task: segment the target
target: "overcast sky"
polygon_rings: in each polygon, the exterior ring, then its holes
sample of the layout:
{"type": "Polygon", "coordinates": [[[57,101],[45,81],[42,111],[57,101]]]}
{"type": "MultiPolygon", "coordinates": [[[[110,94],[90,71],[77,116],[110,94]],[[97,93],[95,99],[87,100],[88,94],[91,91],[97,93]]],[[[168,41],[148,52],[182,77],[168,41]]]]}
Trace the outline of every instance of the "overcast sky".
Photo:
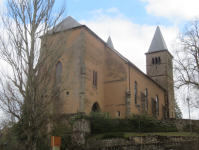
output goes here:
{"type": "MultiPolygon", "coordinates": [[[[121,53],[125,57],[131,61],[145,73],[146,71],[146,58],[144,53],[147,52],[156,29],[158,23],[164,38],[168,48],[172,54],[172,41],[176,38],[178,33],[184,26],[187,21],[194,18],[195,16],[199,16],[199,0],[122,0],[66,0],[67,8],[67,15],[69,15],[82,24],[84,24],[87,26],[106,42],[110,33],[110,35],[115,49],[121,53]]],[[[183,112],[183,118],[188,118],[187,107],[183,103],[179,103],[181,108],[183,112]]],[[[199,110],[192,110],[192,118],[198,119],[199,115],[199,110]]],[[[60,5],[61,0],[57,0],[56,5],[60,5]]],[[[1,3],[4,0],[0,0],[1,3]]]]}

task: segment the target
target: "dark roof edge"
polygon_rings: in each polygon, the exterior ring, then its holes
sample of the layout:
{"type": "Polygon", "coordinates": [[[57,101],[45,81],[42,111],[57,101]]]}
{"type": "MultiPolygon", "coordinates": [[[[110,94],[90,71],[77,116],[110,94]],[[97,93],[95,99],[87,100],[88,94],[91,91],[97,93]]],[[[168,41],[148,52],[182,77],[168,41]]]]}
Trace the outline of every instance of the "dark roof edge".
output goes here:
{"type": "Polygon", "coordinates": [[[161,52],[166,51],[168,52],[172,58],[174,58],[170,52],[167,50],[169,49],[163,49],[165,50],[160,50],[152,52],[149,52],[145,53],[145,55],[153,53],[161,52]]]}

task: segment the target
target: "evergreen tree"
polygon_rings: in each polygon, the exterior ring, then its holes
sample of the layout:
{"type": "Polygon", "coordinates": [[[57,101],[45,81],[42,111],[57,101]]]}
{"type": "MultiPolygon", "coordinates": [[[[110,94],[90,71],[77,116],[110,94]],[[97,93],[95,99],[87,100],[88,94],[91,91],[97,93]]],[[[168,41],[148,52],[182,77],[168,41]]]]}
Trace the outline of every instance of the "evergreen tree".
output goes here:
{"type": "Polygon", "coordinates": [[[175,99],[175,115],[176,119],[182,119],[182,113],[180,107],[178,105],[177,101],[175,99]]]}

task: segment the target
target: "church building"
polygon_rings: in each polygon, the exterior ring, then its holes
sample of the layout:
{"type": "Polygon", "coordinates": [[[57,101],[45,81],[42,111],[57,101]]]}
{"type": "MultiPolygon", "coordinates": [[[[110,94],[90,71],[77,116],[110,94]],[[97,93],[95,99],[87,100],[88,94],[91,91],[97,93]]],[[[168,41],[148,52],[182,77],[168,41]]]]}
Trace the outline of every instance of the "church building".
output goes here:
{"type": "Polygon", "coordinates": [[[123,118],[128,115],[133,114],[145,113],[150,114],[159,119],[164,118],[175,118],[173,78],[173,71],[172,60],[173,56],[169,52],[159,27],[158,25],[148,51],[146,49],[146,64],[147,74],[144,73],[129,60],[119,53],[114,46],[110,36],[108,38],[107,42],[103,41],[101,38],[85,25],[82,25],[75,20],[70,15],[57,26],[52,34],[54,36],[65,33],[65,31],[68,31],[68,36],[66,40],[67,43],[63,54],[60,59],[54,67],[55,74],[52,80],[55,83],[58,77],[63,84],[70,82],[70,87],[60,94],[59,100],[63,102],[60,108],[64,114],[73,114],[79,112],[87,114],[92,111],[97,111],[106,112],[109,116],[114,117],[123,118]],[[70,79],[65,79],[68,72],[70,79]],[[68,63],[70,58],[70,65],[68,63]]]}

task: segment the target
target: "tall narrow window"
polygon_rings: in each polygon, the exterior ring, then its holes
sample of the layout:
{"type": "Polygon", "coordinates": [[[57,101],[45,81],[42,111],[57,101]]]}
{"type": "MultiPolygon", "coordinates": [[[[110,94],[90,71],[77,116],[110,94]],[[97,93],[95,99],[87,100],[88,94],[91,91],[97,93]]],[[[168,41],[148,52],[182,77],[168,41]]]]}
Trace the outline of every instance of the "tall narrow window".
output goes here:
{"type": "Polygon", "coordinates": [[[158,58],[158,62],[161,63],[161,60],[159,56],[158,58]]]}
{"type": "Polygon", "coordinates": [[[159,102],[158,95],[156,95],[156,110],[158,116],[159,114],[159,102]]]}
{"type": "Polygon", "coordinates": [[[60,83],[61,82],[62,74],[62,66],[61,62],[58,62],[58,63],[56,67],[56,83],[60,83]]]}
{"type": "Polygon", "coordinates": [[[93,71],[93,84],[96,88],[97,86],[97,79],[98,81],[97,71],[93,71]]]}
{"type": "Polygon", "coordinates": [[[137,104],[137,82],[135,80],[134,85],[134,90],[135,100],[135,104],[137,104]]]}
{"type": "Polygon", "coordinates": [[[145,98],[146,96],[145,103],[145,111],[149,110],[148,109],[148,91],[146,87],[145,92],[145,98]]]}
{"type": "Polygon", "coordinates": [[[97,72],[95,72],[95,85],[97,88],[97,81],[98,77],[97,76],[97,72]]]}
{"type": "Polygon", "coordinates": [[[93,85],[95,85],[95,71],[93,69],[93,85]]]}

